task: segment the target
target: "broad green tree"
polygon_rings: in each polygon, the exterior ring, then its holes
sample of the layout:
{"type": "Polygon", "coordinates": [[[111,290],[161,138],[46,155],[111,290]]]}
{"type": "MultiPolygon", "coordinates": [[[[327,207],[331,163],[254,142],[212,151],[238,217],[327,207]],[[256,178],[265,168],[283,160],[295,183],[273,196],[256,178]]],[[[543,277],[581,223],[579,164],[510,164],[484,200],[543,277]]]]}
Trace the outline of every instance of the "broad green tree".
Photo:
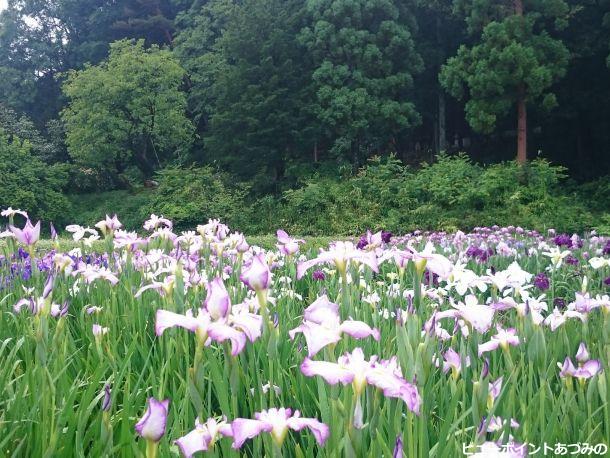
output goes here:
{"type": "Polygon", "coordinates": [[[75,163],[115,175],[122,172],[130,165],[135,165],[146,178],[164,164],[187,151],[191,142],[193,127],[185,115],[186,98],[181,89],[184,71],[171,53],[154,46],[145,50],[143,40],[136,42],[124,40],[112,44],[108,60],[96,66],[86,66],[83,70],[70,72],[63,90],[70,103],[62,114],[66,129],[68,150],[75,163]]]}
{"type": "Polygon", "coordinates": [[[569,52],[563,43],[551,35],[551,29],[564,27],[568,11],[568,4],[562,0],[455,0],[456,8],[464,13],[469,30],[477,37],[474,46],[461,45],[456,56],[449,59],[440,74],[441,82],[451,94],[460,99],[466,98],[466,119],[476,131],[488,133],[494,129],[498,118],[505,115],[516,106],[517,112],[517,162],[524,163],[527,159],[527,104],[540,103],[548,109],[556,105],[556,97],[550,90],[551,86],[565,74],[569,58],[569,52]]]}
{"type": "Polygon", "coordinates": [[[307,0],[306,5],[309,23],[301,32],[300,39],[307,48],[316,66],[313,76],[315,99],[314,112],[323,129],[322,138],[329,150],[337,156],[351,156],[357,165],[361,160],[360,156],[369,156],[377,152],[397,149],[410,128],[421,121],[412,100],[413,75],[422,69],[422,61],[416,51],[413,36],[415,28],[414,18],[408,7],[410,3],[400,0],[307,0]]]}

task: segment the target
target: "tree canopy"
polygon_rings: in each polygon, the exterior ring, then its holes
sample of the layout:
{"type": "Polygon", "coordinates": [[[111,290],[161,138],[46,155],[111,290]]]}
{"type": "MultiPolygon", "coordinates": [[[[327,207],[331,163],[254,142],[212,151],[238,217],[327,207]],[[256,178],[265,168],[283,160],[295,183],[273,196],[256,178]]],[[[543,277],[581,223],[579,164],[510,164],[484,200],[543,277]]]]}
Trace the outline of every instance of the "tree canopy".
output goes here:
{"type": "Polygon", "coordinates": [[[145,49],[143,39],[137,42],[123,40],[112,43],[108,60],[96,66],[87,66],[82,70],[69,72],[64,88],[69,104],[62,114],[66,129],[66,141],[71,158],[79,165],[114,175],[122,173],[130,166],[138,167],[144,177],[150,177],[152,172],[176,157],[187,152],[192,138],[192,124],[186,116],[186,96],[180,89],[185,72],[171,53],[155,46],[145,49]]]}
{"type": "Polygon", "coordinates": [[[409,165],[431,160],[440,152],[465,151],[475,162],[492,163],[517,157],[522,161],[537,155],[567,167],[576,179],[594,178],[609,172],[610,131],[606,127],[610,106],[610,0],[223,0],[10,0],[0,17],[0,125],[7,133],[28,140],[35,155],[48,164],[67,163],[74,172],[70,192],[114,189],[148,177],[169,163],[217,167],[248,183],[254,193],[279,192],[309,177],[337,167],[357,168],[372,156],[393,154],[409,165]]]}

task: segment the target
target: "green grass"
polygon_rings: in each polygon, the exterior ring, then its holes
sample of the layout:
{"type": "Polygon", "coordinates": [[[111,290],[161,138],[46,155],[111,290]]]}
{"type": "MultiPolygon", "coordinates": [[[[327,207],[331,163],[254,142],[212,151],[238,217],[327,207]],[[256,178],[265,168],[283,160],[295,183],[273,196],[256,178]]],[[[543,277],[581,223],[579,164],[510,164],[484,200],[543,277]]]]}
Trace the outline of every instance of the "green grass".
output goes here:
{"type": "MultiPolygon", "coordinates": [[[[327,247],[330,242],[337,240],[349,240],[349,238],[343,237],[319,236],[305,236],[300,238],[306,241],[302,246],[304,251],[308,251],[312,250],[316,251],[320,248],[327,247]]],[[[250,236],[245,238],[251,246],[258,246],[267,250],[276,249],[277,238],[274,234],[250,236]]],[[[81,243],[73,241],[71,238],[62,237],[57,241],[60,252],[66,252],[78,247],[81,248],[81,243]]],[[[42,253],[55,248],[55,244],[49,240],[41,240],[36,246],[37,250],[42,253]]],[[[100,240],[92,243],[91,251],[101,252],[105,250],[105,245],[104,241],[100,240]]],[[[0,250],[6,249],[7,245],[4,240],[0,240],[0,250]]]]}

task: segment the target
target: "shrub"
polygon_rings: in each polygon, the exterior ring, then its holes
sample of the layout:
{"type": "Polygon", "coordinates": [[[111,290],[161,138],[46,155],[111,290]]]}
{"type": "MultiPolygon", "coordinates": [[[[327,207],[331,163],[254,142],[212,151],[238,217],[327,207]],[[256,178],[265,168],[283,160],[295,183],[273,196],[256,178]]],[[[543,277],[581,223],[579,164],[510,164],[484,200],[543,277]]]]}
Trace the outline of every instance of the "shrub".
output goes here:
{"type": "Polygon", "coordinates": [[[10,138],[0,129],[0,208],[10,207],[23,209],[28,211],[32,219],[43,219],[47,221],[64,222],[69,210],[69,200],[61,193],[67,181],[67,173],[65,165],[46,166],[42,160],[33,154],[31,144],[16,137],[10,138]]]}
{"type": "Polygon", "coordinates": [[[431,229],[452,231],[486,225],[518,225],[542,230],[551,227],[566,231],[582,231],[593,226],[595,219],[578,194],[564,190],[565,169],[538,159],[523,167],[511,162],[482,166],[475,164],[463,153],[453,156],[440,155],[434,164],[424,164],[420,170],[412,171],[394,157],[374,158],[354,176],[343,179],[327,177],[308,179],[302,187],[284,193],[282,203],[283,217],[294,232],[305,234],[356,234],[368,228],[375,230],[383,228],[397,233],[417,229],[431,229]]]}
{"type": "Polygon", "coordinates": [[[144,189],[137,192],[131,192],[123,190],[110,191],[102,193],[90,194],[82,194],[70,196],[73,210],[70,222],[90,226],[103,219],[106,214],[117,214],[124,227],[128,230],[140,230],[144,221],[148,215],[146,213],[153,191],[144,189]]]}
{"type": "Polygon", "coordinates": [[[159,188],[138,193],[118,191],[76,199],[73,205],[79,209],[79,217],[74,220],[91,224],[109,212],[116,211],[128,228],[139,228],[149,213],[161,214],[174,220],[178,229],[192,228],[210,218],[218,218],[249,235],[274,233],[278,226],[298,235],[357,235],[368,229],[375,230],[386,229],[398,234],[418,229],[454,231],[458,229],[468,230],[476,226],[513,225],[542,230],[552,227],[565,232],[580,232],[594,227],[607,232],[608,220],[601,217],[605,201],[595,201],[592,207],[585,195],[595,195],[603,199],[608,187],[601,179],[598,184],[581,187],[566,186],[566,170],[542,160],[532,161],[524,167],[511,162],[482,166],[475,164],[464,153],[452,156],[440,155],[436,162],[415,170],[407,167],[393,156],[372,158],[357,174],[342,168],[326,168],[320,173],[311,173],[294,188],[286,191],[280,196],[269,195],[246,199],[245,187],[229,186],[226,178],[209,167],[167,168],[158,174],[159,188]]]}
{"type": "Polygon", "coordinates": [[[229,187],[225,183],[225,178],[210,167],[168,167],[157,173],[156,179],[160,185],[151,193],[147,206],[143,209],[146,214],[154,213],[172,219],[177,229],[194,229],[198,224],[205,223],[210,218],[218,218],[231,225],[239,228],[239,216],[243,211],[243,204],[244,190],[229,187]]]}

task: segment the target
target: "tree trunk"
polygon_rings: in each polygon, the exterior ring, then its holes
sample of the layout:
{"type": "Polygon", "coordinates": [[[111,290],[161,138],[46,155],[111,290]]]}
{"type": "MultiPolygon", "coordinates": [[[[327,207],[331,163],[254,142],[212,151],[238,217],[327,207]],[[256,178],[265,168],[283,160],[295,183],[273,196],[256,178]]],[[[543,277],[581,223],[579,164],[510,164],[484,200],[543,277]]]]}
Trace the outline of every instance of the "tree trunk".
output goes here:
{"type": "Polygon", "coordinates": [[[447,150],[446,129],[446,113],[445,96],[442,88],[440,86],[438,89],[438,151],[439,153],[447,150]]]}
{"type": "Polygon", "coordinates": [[[527,160],[527,114],[525,96],[523,87],[520,87],[519,92],[517,105],[518,111],[517,142],[517,162],[520,164],[524,164],[527,160]]]}
{"type": "MultiPolygon", "coordinates": [[[[525,94],[525,88],[523,84],[521,84],[518,89],[518,101],[517,99],[518,118],[517,135],[518,133],[517,144],[517,162],[520,164],[524,164],[527,160],[527,114],[525,94]]],[[[514,0],[515,15],[522,17],[524,13],[522,0],[514,0]]]]}
{"type": "Polygon", "coordinates": [[[148,157],[148,139],[144,137],[141,141],[139,145],[135,145],[133,149],[134,157],[136,164],[138,168],[142,173],[145,178],[149,178],[153,175],[155,168],[151,163],[148,157]]]}
{"type": "MultiPolygon", "coordinates": [[[[436,145],[437,153],[447,150],[446,129],[446,119],[445,96],[444,91],[439,82],[436,82],[438,94],[437,132],[436,145]]],[[[443,49],[442,37],[441,35],[442,25],[440,16],[437,15],[435,24],[436,34],[436,42],[438,49],[443,49]]],[[[437,71],[440,72],[440,65],[437,71]]]]}
{"type": "Polygon", "coordinates": [[[514,0],[514,2],[515,14],[519,16],[523,16],[523,1],[521,0],[514,0]]]}

